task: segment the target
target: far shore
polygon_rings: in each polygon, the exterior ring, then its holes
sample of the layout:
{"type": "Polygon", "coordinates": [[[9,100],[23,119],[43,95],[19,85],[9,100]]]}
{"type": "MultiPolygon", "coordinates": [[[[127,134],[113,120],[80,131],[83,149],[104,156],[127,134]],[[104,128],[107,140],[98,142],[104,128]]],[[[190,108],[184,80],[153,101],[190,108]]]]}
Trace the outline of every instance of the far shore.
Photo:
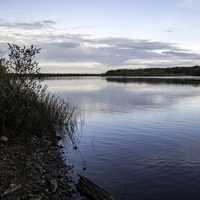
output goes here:
{"type": "Polygon", "coordinates": [[[200,66],[193,66],[191,67],[181,67],[161,68],[150,68],[130,69],[122,69],[110,70],[104,73],[44,73],[30,74],[32,73],[26,74],[10,74],[10,76],[19,77],[23,77],[42,78],[61,77],[177,77],[200,76],[200,66]]]}

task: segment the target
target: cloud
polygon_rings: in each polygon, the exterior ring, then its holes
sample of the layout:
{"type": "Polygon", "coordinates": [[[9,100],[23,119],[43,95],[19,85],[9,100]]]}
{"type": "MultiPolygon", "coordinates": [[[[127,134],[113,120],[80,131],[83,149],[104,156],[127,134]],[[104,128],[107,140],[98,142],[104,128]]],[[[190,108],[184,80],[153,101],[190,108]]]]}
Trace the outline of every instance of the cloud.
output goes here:
{"type": "Polygon", "coordinates": [[[164,31],[164,32],[169,33],[173,33],[175,31],[172,29],[167,29],[165,30],[164,31]]]}
{"type": "MultiPolygon", "coordinates": [[[[74,40],[74,48],[63,47],[62,43],[46,43],[41,46],[45,50],[41,55],[43,60],[63,62],[65,61],[72,62],[93,62],[101,64],[97,70],[97,71],[101,70],[101,66],[107,66],[107,68],[130,67],[128,68],[141,67],[169,67],[181,65],[181,66],[186,65],[198,64],[200,60],[200,55],[198,54],[192,53],[186,50],[179,48],[175,44],[169,43],[156,42],[145,40],[133,40],[125,38],[117,38],[89,39],[79,39],[79,45],[77,45],[77,39],[74,40]]],[[[102,69],[105,70],[105,68],[102,69]]]]}
{"type": "Polygon", "coordinates": [[[15,29],[26,29],[30,30],[35,29],[39,29],[50,28],[54,25],[57,24],[53,21],[49,20],[38,21],[32,22],[13,22],[15,23],[4,22],[2,19],[0,22],[0,28],[15,29]]]}
{"type": "Polygon", "coordinates": [[[176,51],[164,51],[163,54],[166,55],[171,56],[177,58],[181,58],[185,60],[186,59],[200,59],[200,55],[195,53],[186,52],[176,51]]]}
{"type": "Polygon", "coordinates": [[[179,0],[178,2],[178,6],[184,8],[195,9],[199,9],[200,8],[200,4],[199,0],[179,0]]]}
{"type": "Polygon", "coordinates": [[[47,45],[48,47],[52,46],[53,48],[57,46],[58,47],[65,49],[73,48],[77,48],[80,47],[80,43],[79,43],[75,41],[73,42],[74,41],[69,42],[71,41],[67,42],[54,42],[50,43],[47,45]]]}
{"type": "Polygon", "coordinates": [[[45,65],[45,70],[50,71],[58,71],[58,68],[64,72],[102,72],[112,68],[117,68],[126,67],[130,68],[147,67],[162,67],[185,66],[189,66],[196,64],[200,61],[200,55],[179,47],[176,43],[170,43],[157,41],[145,40],[117,37],[111,37],[97,38],[92,35],[75,33],[57,28],[55,22],[46,20],[42,21],[27,23],[7,23],[8,27],[0,25],[0,50],[5,51],[6,43],[11,42],[21,45],[27,45],[34,44],[42,48],[42,53],[38,56],[42,66],[45,65]],[[29,27],[33,27],[25,30],[18,28],[27,26],[29,27]],[[47,28],[51,25],[55,28],[53,31],[47,28]],[[11,31],[9,26],[13,27],[11,31]]]}
{"type": "Polygon", "coordinates": [[[188,66],[199,65],[199,60],[187,59],[174,59],[170,58],[172,59],[140,59],[128,60],[126,64],[122,67],[131,68],[133,68],[134,65],[134,68],[141,68],[158,67],[167,67],[184,66],[182,67],[188,66]]]}
{"type": "Polygon", "coordinates": [[[0,56],[3,56],[3,52],[0,48],[0,56]]]}
{"type": "Polygon", "coordinates": [[[111,37],[111,38],[98,39],[94,42],[98,43],[101,43],[110,45],[120,49],[135,49],[155,50],[168,49],[168,48],[172,49],[177,49],[174,45],[176,44],[172,43],[167,43],[154,41],[146,40],[141,40],[125,38],[114,38],[111,37]]]}

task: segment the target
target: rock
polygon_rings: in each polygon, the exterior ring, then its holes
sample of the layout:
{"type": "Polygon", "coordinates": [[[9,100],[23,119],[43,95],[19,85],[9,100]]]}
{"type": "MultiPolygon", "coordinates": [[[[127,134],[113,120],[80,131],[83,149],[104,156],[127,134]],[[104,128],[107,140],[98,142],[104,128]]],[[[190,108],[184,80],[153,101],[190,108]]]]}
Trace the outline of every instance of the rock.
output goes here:
{"type": "Polygon", "coordinates": [[[8,142],[8,137],[4,136],[1,136],[0,138],[0,142],[8,142]]]}
{"type": "Polygon", "coordinates": [[[85,167],[81,168],[84,170],[82,171],[86,171],[87,168],[85,167]]]}
{"type": "Polygon", "coordinates": [[[51,191],[54,193],[56,192],[58,188],[58,184],[56,179],[53,179],[49,181],[51,191]]]}
{"type": "Polygon", "coordinates": [[[62,137],[58,135],[57,134],[56,138],[58,141],[62,140],[62,137]]]}
{"type": "Polygon", "coordinates": [[[74,146],[73,149],[76,150],[79,148],[76,146],[74,146]]]}

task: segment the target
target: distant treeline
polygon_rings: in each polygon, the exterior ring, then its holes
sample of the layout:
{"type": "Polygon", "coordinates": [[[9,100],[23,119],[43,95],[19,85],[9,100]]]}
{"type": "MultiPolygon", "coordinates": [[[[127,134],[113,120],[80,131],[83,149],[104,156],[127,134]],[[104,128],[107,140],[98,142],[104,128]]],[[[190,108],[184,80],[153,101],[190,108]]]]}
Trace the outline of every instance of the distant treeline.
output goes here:
{"type": "Polygon", "coordinates": [[[109,76],[200,76],[200,66],[194,66],[190,67],[182,67],[162,68],[153,68],[133,69],[126,69],[110,70],[105,73],[92,74],[90,73],[48,73],[26,74],[10,74],[10,76],[19,77],[23,77],[42,78],[61,77],[74,77],[91,76],[89,77],[96,76],[106,77],[109,76]]]}
{"type": "Polygon", "coordinates": [[[33,74],[29,73],[25,74],[16,74],[10,73],[9,76],[14,77],[20,78],[21,77],[39,78],[43,79],[41,78],[43,78],[64,77],[73,77],[77,76],[75,77],[88,76],[102,76],[102,74],[78,74],[68,73],[70,74],[62,73],[37,73],[33,74]]]}
{"type": "Polygon", "coordinates": [[[125,69],[111,70],[106,72],[105,75],[106,76],[200,76],[200,66],[195,66],[191,67],[181,67],[163,68],[153,68],[135,69],[125,69]]]}

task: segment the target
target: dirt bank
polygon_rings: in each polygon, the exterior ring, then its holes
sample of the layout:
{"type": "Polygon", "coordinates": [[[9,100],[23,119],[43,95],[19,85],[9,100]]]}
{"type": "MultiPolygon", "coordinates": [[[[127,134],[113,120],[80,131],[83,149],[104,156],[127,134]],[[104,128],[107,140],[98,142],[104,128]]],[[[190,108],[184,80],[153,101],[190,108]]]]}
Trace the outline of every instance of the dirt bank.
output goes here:
{"type": "Polygon", "coordinates": [[[58,146],[58,140],[54,138],[49,134],[42,138],[36,137],[31,138],[28,142],[21,139],[11,139],[9,137],[7,142],[4,137],[0,142],[0,199],[16,200],[31,199],[37,200],[56,199],[62,200],[81,199],[78,194],[75,187],[73,182],[70,176],[70,171],[71,167],[66,165],[62,158],[62,148],[58,146]]]}

